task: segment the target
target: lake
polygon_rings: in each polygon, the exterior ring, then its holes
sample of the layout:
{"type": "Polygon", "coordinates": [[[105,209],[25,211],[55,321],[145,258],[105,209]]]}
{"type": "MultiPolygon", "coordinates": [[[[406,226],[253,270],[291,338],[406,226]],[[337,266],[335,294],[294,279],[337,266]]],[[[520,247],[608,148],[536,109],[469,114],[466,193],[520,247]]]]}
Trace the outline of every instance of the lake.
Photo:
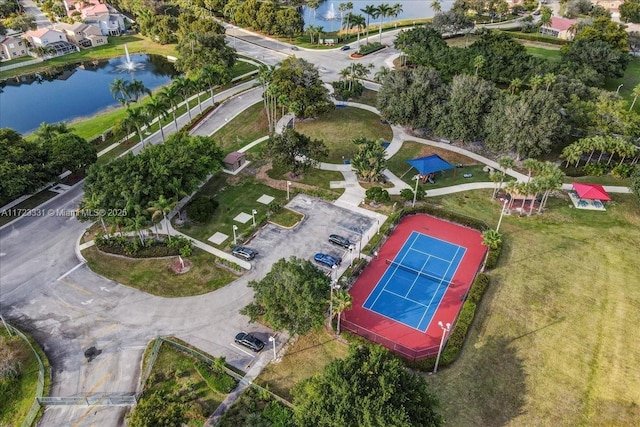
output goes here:
{"type": "Polygon", "coordinates": [[[141,80],[148,89],[152,90],[169,83],[176,72],[172,64],[162,56],[137,54],[129,57],[135,69],[130,71],[125,67],[126,57],[116,58],[106,61],[91,61],[58,68],[46,73],[28,75],[10,79],[0,82],[0,127],[9,127],[24,135],[33,132],[42,123],[71,122],[78,119],[91,117],[102,111],[120,106],[110,91],[110,85],[116,78],[141,80]]]}
{"type": "MultiPolygon", "coordinates": [[[[391,6],[397,3],[402,4],[403,10],[397,17],[386,17],[384,21],[386,23],[402,19],[425,18],[432,17],[435,13],[430,6],[433,0],[429,1],[418,0],[410,1],[383,1],[377,0],[361,1],[358,0],[350,2],[354,5],[351,13],[362,15],[366,21],[367,15],[360,11],[368,5],[380,6],[383,2],[391,6]]],[[[307,7],[303,7],[303,14],[305,22],[305,26],[311,25],[323,27],[325,31],[336,31],[340,29],[340,17],[339,4],[348,2],[332,1],[327,0],[320,4],[319,8],[315,11],[307,7]]],[[[454,1],[441,1],[441,5],[442,11],[447,11],[453,7],[454,1]]],[[[370,18],[370,24],[378,23],[379,19],[370,18]]]]}

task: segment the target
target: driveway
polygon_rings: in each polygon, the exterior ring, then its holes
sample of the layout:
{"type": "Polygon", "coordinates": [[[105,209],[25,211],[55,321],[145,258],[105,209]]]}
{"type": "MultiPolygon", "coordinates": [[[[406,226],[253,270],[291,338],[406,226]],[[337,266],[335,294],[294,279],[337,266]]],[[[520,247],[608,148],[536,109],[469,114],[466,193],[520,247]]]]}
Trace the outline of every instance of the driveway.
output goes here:
{"type": "Polygon", "coordinates": [[[33,15],[38,28],[54,28],[51,22],[45,14],[37,5],[34,0],[20,0],[20,4],[21,4],[23,8],[25,13],[29,15],[33,15]]]}

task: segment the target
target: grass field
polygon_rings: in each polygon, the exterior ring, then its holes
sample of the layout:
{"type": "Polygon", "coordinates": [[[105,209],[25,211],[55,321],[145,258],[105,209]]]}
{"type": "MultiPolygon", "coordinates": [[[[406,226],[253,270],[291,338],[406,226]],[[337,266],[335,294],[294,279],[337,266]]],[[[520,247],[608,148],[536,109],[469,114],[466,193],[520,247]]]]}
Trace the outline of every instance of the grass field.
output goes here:
{"type": "Polygon", "coordinates": [[[291,402],[292,398],[290,391],[293,386],[302,380],[321,372],[324,367],[331,361],[346,356],[348,350],[348,346],[336,340],[336,338],[325,331],[324,327],[320,327],[306,335],[299,337],[295,343],[287,351],[281,362],[274,364],[269,364],[261,373],[257,381],[261,385],[267,385],[271,391],[291,402]]]}
{"type": "MultiPolygon", "coordinates": [[[[260,183],[250,176],[240,176],[232,177],[222,174],[214,177],[201,188],[198,195],[212,197],[220,203],[218,207],[210,221],[204,224],[194,224],[182,227],[180,231],[202,241],[214,245],[206,240],[218,231],[231,236],[233,224],[239,227],[236,232],[239,243],[252,232],[254,228],[251,219],[244,224],[234,221],[234,217],[243,212],[250,214],[254,208],[258,212],[255,217],[258,224],[266,217],[268,207],[258,202],[257,199],[264,194],[275,197],[275,203],[284,203],[286,198],[286,192],[272,188],[260,183]]],[[[233,244],[233,238],[231,237],[218,246],[222,248],[233,244]]]]}
{"type": "MultiPolygon", "coordinates": [[[[608,79],[605,83],[605,89],[615,92],[620,84],[624,85],[619,90],[620,96],[628,101],[630,106],[633,99],[632,91],[636,86],[640,84],[640,57],[632,57],[628,67],[623,77],[618,79],[608,79]]],[[[635,102],[634,111],[640,113],[640,102],[635,102]]]]}
{"type": "Polygon", "coordinates": [[[286,208],[283,208],[278,212],[272,215],[268,220],[273,223],[281,226],[286,228],[290,228],[294,226],[300,222],[304,217],[304,215],[286,208]]]}
{"type": "MultiPolygon", "coordinates": [[[[516,426],[637,425],[640,413],[640,344],[634,331],[640,319],[638,308],[640,301],[640,271],[637,267],[637,248],[640,244],[640,204],[631,196],[613,195],[613,202],[607,205],[607,212],[594,212],[571,209],[569,200],[551,199],[546,214],[530,218],[505,217],[502,224],[505,246],[498,268],[491,273],[492,282],[480,306],[460,359],[449,368],[427,378],[440,398],[443,413],[449,425],[516,426]]],[[[432,200],[444,206],[482,219],[495,226],[500,208],[490,201],[490,191],[462,193],[432,200]]]]}
{"type": "Polygon", "coordinates": [[[119,283],[135,288],[153,295],[167,297],[179,297],[204,294],[215,290],[238,278],[228,270],[216,266],[212,255],[197,248],[193,248],[193,255],[188,258],[193,264],[190,270],[186,273],[179,275],[174,274],[169,265],[176,259],[128,259],[101,254],[94,246],[82,251],[83,256],[87,259],[89,267],[95,272],[119,283]]]}
{"type": "MultiPolygon", "coordinates": [[[[344,176],[339,171],[331,171],[312,168],[303,174],[294,179],[289,176],[289,172],[282,168],[273,166],[267,173],[270,178],[281,180],[294,180],[303,184],[310,185],[329,190],[331,181],[340,181],[344,180],[344,176]]],[[[335,189],[331,189],[331,191],[342,193],[345,189],[337,188],[335,189]]]]}
{"type": "Polygon", "coordinates": [[[226,124],[211,136],[221,147],[224,153],[236,151],[241,148],[259,138],[269,134],[268,123],[263,103],[259,102],[245,110],[226,124]]]}
{"type": "Polygon", "coordinates": [[[304,122],[298,122],[295,126],[295,130],[314,139],[321,139],[329,149],[329,155],[324,159],[318,160],[334,163],[342,163],[342,159],[349,159],[356,150],[356,145],[352,143],[352,139],[361,138],[390,141],[392,137],[392,132],[390,126],[381,124],[379,116],[366,110],[348,107],[334,108],[334,110],[316,119],[304,122]]]}

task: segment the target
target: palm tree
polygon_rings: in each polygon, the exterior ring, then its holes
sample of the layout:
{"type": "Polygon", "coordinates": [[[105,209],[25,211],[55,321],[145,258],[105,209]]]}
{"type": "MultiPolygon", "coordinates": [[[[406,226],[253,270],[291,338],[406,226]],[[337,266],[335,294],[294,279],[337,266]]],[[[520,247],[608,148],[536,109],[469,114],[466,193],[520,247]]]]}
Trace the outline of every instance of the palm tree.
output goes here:
{"type": "MultiPolygon", "coordinates": [[[[403,12],[403,8],[402,4],[398,3],[397,3],[392,6],[392,8],[391,15],[395,18],[396,18],[403,12]]],[[[395,26],[397,29],[397,22],[396,20],[395,26]]]]}
{"type": "Polygon", "coordinates": [[[263,102],[268,122],[270,135],[274,131],[275,127],[276,119],[275,105],[276,101],[272,96],[272,91],[268,91],[273,78],[273,69],[267,65],[261,65],[259,69],[258,79],[263,88],[263,102]]]}
{"type": "Polygon", "coordinates": [[[131,108],[127,108],[127,114],[121,121],[121,126],[127,129],[135,128],[141,142],[145,147],[144,141],[144,137],[142,132],[142,128],[150,125],[150,118],[146,110],[142,107],[133,107],[131,108]]]}
{"type": "Polygon", "coordinates": [[[485,60],[483,56],[482,55],[478,55],[474,57],[473,63],[475,70],[475,74],[477,77],[479,69],[483,67],[485,63],[485,60]]]}
{"type": "Polygon", "coordinates": [[[384,18],[390,15],[393,9],[389,4],[383,3],[376,8],[377,10],[377,14],[380,18],[379,37],[379,43],[381,43],[382,30],[384,22],[384,18]]]}
{"type": "Polygon", "coordinates": [[[556,82],[556,75],[552,73],[548,73],[543,76],[543,81],[546,87],[546,91],[548,92],[549,91],[551,86],[556,82]]]}
{"type": "Polygon", "coordinates": [[[141,242],[142,246],[145,246],[144,236],[142,231],[147,224],[147,220],[143,215],[137,214],[132,217],[128,217],[126,220],[126,227],[127,231],[132,231],[136,233],[141,242]]]}
{"type": "Polygon", "coordinates": [[[565,159],[566,163],[565,168],[567,168],[570,163],[575,163],[575,167],[577,167],[581,158],[583,151],[582,147],[579,144],[575,143],[571,144],[564,148],[560,156],[565,159]]]}
{"type": "Polygon", "coordinates": [[[523,82],[520,78],[516,77],[517,78],[512,79],[509,86],[509,89],[512,95],[519,91],[523,84],[523,82]]]}
{"type": "Polygon", "coordinates": [[[430,5],[431,7],[435,13],[436,14],[440,13],[442,10],[441,6],[441,2],[438,0],[433,0],[431,4],[430,5]]]}
{"type": "Polygon", "coordinates": [[[95,213],[99,220],[106,236],[108,237],[109,233],[106,227],[104,220],[106,212],[103,208],[104,196],[100,196],[95,192],[91,192],[89,198],[85,197],[82,203],[82,207],[81,211],[86,210],[90,212],[95,213]]]}
{"type": "Polygon", "coordinates": [[[530,78],[530,84],[531,90],[536,91],[543,83],[543,77],[539,75],[535,75],[530,78]]]}
{"type": "Polygon", "coordinates": [[[196,93],[197,101],[200,114],[203,112],[202,107],[201,96],[202,92],[207,90],[209,88],[208,87],[204,81],[197,76],[192,80],[192,88],[195,89],[196,93]]]}
{"type": "Polygon", "coordinates": [[[119,101],[123,105],[125,105],[127,98],[127,82],[120,78],[115,78],[110,85],[110,91],[115,100],[119,101]]]}
{"type": "Polygon", "coordinates": [[[126,94],[130,101],[137,102],[140,96],[146,94],[150,95],[151,93],[149,89],[145,87],[143,82],[138,80],[134,80],[126,84],[126,94]]]}
{"type": "Polygon", "coordinates": [[[391,71],[388,67],[384,66],[382,66],[376,73],[373,80],[380,84],[383,84],[385,79],[386,79],[391,72],[391,71]]]}
{"type": "Polygon", "coordinates": [[[357,29],[357,39],[358,49],[360,46],[360,36],[362,31],[366,24],[366,22],[365,18],[361,15],[357,15],[351,14],[350,20],[350,24],[353,28],[354,25],[357,29]]]}
{"type": "Polygon", "coordinates": [[[492,199],[496,197],[500,187],[501,187],[503,182],[506,175],[507,170],[515,166],[515,161],[511,157],[507,156],[503,156],[498,159],[498,164],[502,169],[501,173],[501,177],[498,188],[494,192],[492,199]]]}
{"type": "Polygon", "coordinates": [[[177,203],[178,202],[166,199],[164,195],[160,195],[157,201],[150,202],[150,206],[147,210],[152,214],[151,220],[155,225],[162,218],[167,228],[167,234],[170,235],[169,224],[167,220],[167,214],[171,212],[177,203]]]}
{"type": "Polygon", "coordinates": [[[632,111],[638,98],[639,96],[640,98],[640,83],[636,85],[632,91],[632,95],[634,96],[632,103],[629,109],[629,111],[632,111]]]}
{"type": "Polygon", "coordinates": [[[152,96],[145,106],[145,108],[149,116],[155,117],[158,123],[161,136],[163,143],[165,140],[164,132],[163,130],[162,119],[166,118],[169,114],[167,110],[169,105],[165,98],[157,96],[152,96]]]}
{"type": "Polygon", "coordinates": [[[226,69],[217,64],[209,64],[200,70],[200,77],[209,87],[210,94],[212,105],[214,104],[214,91],[216,87],[228,83],[229,79],[229,74],[226,69]]]}
{"type": "Polygon", "coordinates": [[[377,8],[373,5],[368,5],[364,7],[366,8],[361,9],[361,13],[362,11],[366,16],[367,14],[366,27],[366,38],[367,44],[369,44],[369,40],[370,18],[372,17],[377,18],[377,8]]]}
{"type": "Polygon", "coordinates": [[[333,293],[333,313],[337,314],[338,318],[337,323],[337,335],[340,335],[341,314],[346,310],[352,308],[352,297],[347,291],[343,290],[339,290],[333,293]]]}
{"type": "Polygon", "coordinates": [[[491,249],[498,249],[502,242],[502,237],[501,233],[493,229],[489,229],[482,233],[482,245],[483,245],[491,249]]]}
{"type": "Polygon", "coordinates": [[[189,120],[190,121],[192,120],[191,111],[189,103],[189,99],[193,86],[193,81],[188,78],[183,76],[179,76],[173,81],[172,86],[175,85],[182,98],[185,103],[187,109],[189,120]]]}
{"type": "Polygon", "coordinates": [[[176,85],[171,84],[171,85],[165,87],[159,92],[159,96],[163,101],[167,103],[171,106],[171,110],[176,131],[179,130],[177,122],[177,118],[176,114],[178,107],[179,102],[181,98],[181,95],[176,85]]]}

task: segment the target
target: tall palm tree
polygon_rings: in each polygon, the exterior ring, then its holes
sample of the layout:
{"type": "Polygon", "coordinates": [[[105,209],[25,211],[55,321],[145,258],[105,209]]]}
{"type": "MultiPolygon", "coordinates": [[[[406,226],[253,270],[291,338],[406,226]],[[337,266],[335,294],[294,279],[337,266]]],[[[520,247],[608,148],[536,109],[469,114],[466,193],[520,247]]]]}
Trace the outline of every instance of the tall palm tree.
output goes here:
{"type": "Polygon", "coordinates": [[[137,102],[140,97],[145,94],[151,95],[151,91],[147,88],[145,86],[143,82],[135,79],[126,84],[126,94],[130,102],[137,102]]]}
{"type": "Polygon", "coordinates": [[[366,20],[365,19],[362,15],[357,14],[351,14],[350,20],[350,24],[353,28],[354,25],[357,29],[357,39],[358,49],[360,46],[360,39],[361,33],[366,24],[366,20]]]}
{"type": "Polygon", "coordinates": [[[530,78],[530,84],[531,90],[536,91],[543,83],[543,77],[539,75],[535,75],[530,78]]]}
{"type": "MultiPolygon", "coordinates": [[[[397,18],[403,11],[403,7],[401,3],[397,3],[392,6],[391,15],[395,18],[397,18]]],[[[396,27],[397,29],[397,20],[395,25],[396,27]]]]}
{"type": "Polygon", "coordinates": [[[632,95],[634,96],[632,103],[629,109],[629,111],[632,111],[638,98],[639,96],[640,98],[640,83],[636,85],[632,91],[632,95]]]}
{"type": "Polygon", "coordinates": [[[198,75],[193,79],[192,80],[192,87],[196,92],[197,101],[198,105],[199,112],[201,115],[203,111],[202,108],[201,95],[203,91],[205,91],[209,88],[206,84],[198,75]]]}
{"type": "Polygon", "coordinates": [[[561,157],[566,160],[565,168],[567,168],[570,164],[575,162],[575,167],[577,167],[581,158],[583,151],[582,147],[578,144],[574,143],[567,146],[562,150],[561,157]]]}
{"type": "Polygon", "coordinates": [[[136,233],[140,241],[142,246],[145,246],[144,236],[142,231],[147,224],[147,219],[143,215],[137,214],[134,216],[126,218],[126,227],[127,231],[132,231],[136,233]]]}
{"type": "Polygon", "coordinates": [[[169,114],[167,110],[169,105],[165,98],[158,96],[152,96],[151,98],[144,107],[149,115],[156,118],[158,123],[161,136],[163,142],[165,141],[165,137],[162,123],[162,119],[166,118],[169,114]]]}
{"type": "Polygon", "coordinates": [[[435,14],[439,14],[442,10],[441,3],[439,0],[433,0],[430,5],[430,6],[435,13],[435,14]]]}
{"type": "Polygon", "coordinates": [[[369,44],[369,40],[370,18],[372,17],[377,18],[377,9],[375,5],[368,5],[364,7],[366,8],[361,9],[361,13],[362,12],[367,16],[366,23],[366,40],[367,44],[369,44]]]}
{"type": "Polygon", "coordinates": [[[193,84],[192,80],[184,76],[180,76],[173,80],[172,87],[174,84],[185,103],[188,114],[189,120],[190,121],[192,120],[191,111],[189,103],[189,98],[192,91],[193,84]]]}
{"type": "Polygon", "coordinates": [[[477,77],[479,69],[483,67],[485,63],[485,60],[483,56],[482,55],[479,55],[475,56],[473,61],[473,65],[475,69],[475,74],[477,77]]]}
{"type": "Polygon", "coordinates": [[[151,219],[153,223],[157,223],[162,217],[167,228],[167,234],[170,235],[169,225],[167,221],[167,214],[171,212],[177,203],[176,201],[166,199],[164,195],[160,195],[158,200],[150,202],[148,210],[152,215],[151,219]]]}
{"type": "Polygon", "coordinates": [[[121,78],[116,78],[111,82],[110,87],[110,92],[114,98],[116,100],[124,106],[128,98],[127,95],[127,82],[121,78]]]}
{"type": "Polygon", "coordinates": [[[146,110],[142,107],[132,107],[127,109],[127,114],[121,121],[121,126],[126,129],[134,128],[139,136],[140,142],[145,146],[143,133],[142,132],[143,127],[149,126],[150,122],[150,118],[146,110]]]}
{"type": "Polygon", "coordinates": [[[179,130],[177,122],[177,111],[178,107],[181,97],[178,87],[172,84],[164,87],[159,93],[159,97],[165,102],[171,106],[171,111],[173,118],[174,124],[176,128],[176,131],[179,130]]]}
{"type": "Polygon", "coordinates": [[[214,91],[217,86],[223,85],[229,82],[230,78],[229,74],[226,69],[217,64],[209,64],[200,70],[200,77],[207,84],[209,88],[211,101],[212,105],[214,104],[214,91]]]}
{"type": "Polygon", "coordinates": [[[383,3],[376,8],[378,17],[380,17],[379,36],[379,43],[381,43],[382,30],[384,22],[384,18],[390,15],[393,9],[389,4],[383,3]]]}
{"type": "Polygon", "coordinates": [[[557,78],[555,74],[553,73],[548,73],[543,76],[543,81],[545,85],[547,93],[549,91],[552,85],[556,82],[557,78]]]}
{"type": "Polygon", "coordinates": [[[503,156],[498,159],[498,164],[502,169],[501,174],[501,178],[498,186],[494,192],[492,198],[496,197],[500,187],[501,187],[503,182],[506,175],[507,170],[512,168],[516,165],[514,159],[509,156],[503,156]]]}
{"type": "Polygon", "coordinates": [[[346,310],[352,308],[352,297],[347,291],[343,290],[339,290],[333,293],[333,313],[337,314],[338,318],[337,323],[337,334],[340,335],[341,314],[346,310]]]}
{"type": "Polygon", "coordinates": [[[517,78],[512,79],[509,86],[509,89],[512,95],[519,91],[523,84],[523,82],[520,78],[516,77],[517,78]]]}

